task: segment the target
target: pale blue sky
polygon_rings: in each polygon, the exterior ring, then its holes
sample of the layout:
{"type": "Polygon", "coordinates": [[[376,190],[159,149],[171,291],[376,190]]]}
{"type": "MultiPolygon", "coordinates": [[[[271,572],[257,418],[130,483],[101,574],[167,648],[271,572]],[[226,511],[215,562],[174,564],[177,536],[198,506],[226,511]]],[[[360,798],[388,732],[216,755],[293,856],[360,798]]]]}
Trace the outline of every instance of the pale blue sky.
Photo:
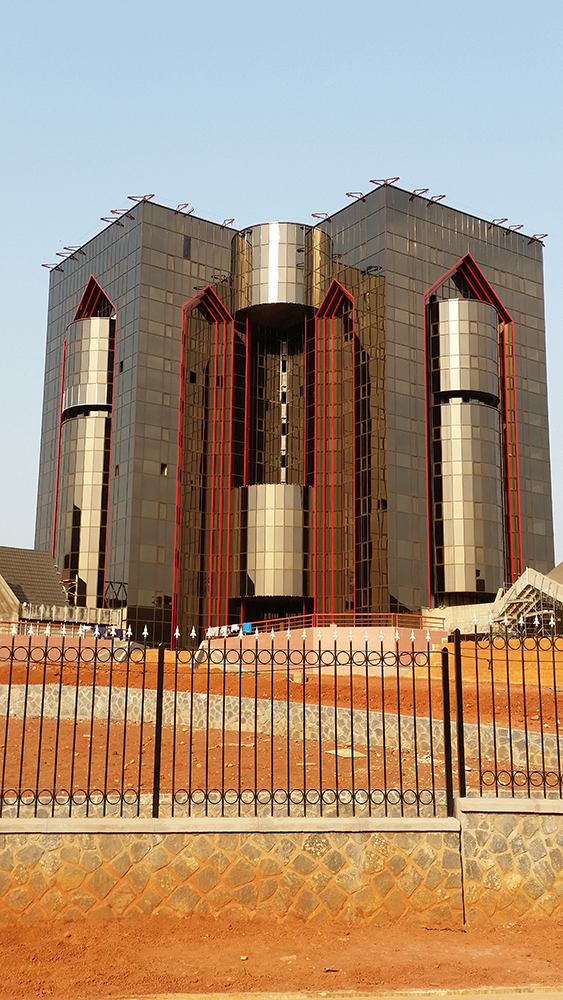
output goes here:
{"type": "Polygon", "coordinates": [[[207,4],[190,0],[57,0],[20,0],[3,6],[2,23],[0,196],[2,225],[0,315],[0,545],[33,546],[48,277],[40,263],[54,261],[62,246],[81,244],[103,227],[99,217],[125,205],[128,194],[152,193],[163,204],[191,203],[198,215],[219,221],[234,216],[237,227],[272,218],[307,220],[314,211],[332,211],[345,204],[345,192],[370,189],[369,178],[401,175],[401,187],[429,187],[432,194],[447,194],[447,203],[486,218],[505,217],[530,233],[550,233],[544,249],[554,504],[558,559],[563,559],[563,366],[560,276],[563,268],[562,143],[561,139],[563,10],[560,0],[471,0],[463,5],[452,0],[346,0],[260,0],[218,0],[207,4]]]}

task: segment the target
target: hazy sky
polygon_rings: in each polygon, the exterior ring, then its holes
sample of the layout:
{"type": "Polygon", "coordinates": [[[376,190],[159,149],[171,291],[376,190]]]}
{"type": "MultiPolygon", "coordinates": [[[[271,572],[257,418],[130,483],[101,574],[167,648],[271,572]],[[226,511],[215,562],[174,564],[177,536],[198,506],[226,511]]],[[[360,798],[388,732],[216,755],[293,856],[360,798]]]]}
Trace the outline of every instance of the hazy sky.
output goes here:
{"type": "Polygon", "coordinates": [[[506,217],[529,233],[549,233],[544,256],[555,526],[558,560],[563,559],[563,374],[561,276],[563,271],[562,144],[562,52],[563,6],[560,0],[474,0],[463,4],[450,0],[340,0],[215,0],[207,3],[190,0],[57,0],[18,0],[2,9],[1,247],[0,338],[0,544],[33,547],[44,359],[48,272],[40,264],[53,262],[63,246],[81,244],[103,227],[99,217],[124,206],[128,195],[151,194],[162,204],[191,203],[198,215],[220,222],[233,216],[237,227],[271,219],[308,220],[315,211],[332,212],[346,202],[345,192],[370,190],[369,179],[399,175],[401,187],[427,187],[453,206],[487,218],[506,217]]]}

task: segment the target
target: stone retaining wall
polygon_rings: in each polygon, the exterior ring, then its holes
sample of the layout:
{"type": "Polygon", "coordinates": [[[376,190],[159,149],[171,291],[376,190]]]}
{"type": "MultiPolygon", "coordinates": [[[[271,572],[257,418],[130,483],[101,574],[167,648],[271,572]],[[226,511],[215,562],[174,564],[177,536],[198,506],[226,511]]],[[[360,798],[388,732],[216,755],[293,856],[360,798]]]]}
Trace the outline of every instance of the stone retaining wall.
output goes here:
{"type": "MultiPolygon", "coordinates": [[[[324,705],[279,700],[257,699],[199,692],[176,692],[165,690],[163,696],[163,725],[189,726],[195,729],[217,729],[231,732],[260,733],[300,740],[314,740],[348,742],[353,738],[356,746],[366,746],[368,735],[372,745],[381,745],[384,738],[387,746],[397,747],[400,728],[402,749],[429,755],[431,742],[434,754],[444,753],[443,720],[417,716],[415,724],[412,716],[393,713],[324,705]]],[[[156,707],[156,690],[113,685],[110,692],[109,686],[82,686],[50,684],[33,684],[0,685],[0,718],[6,714],[10,692],[9,715],[16,718],[57,718],[87,722],[92,718],[122,721],[126,716],[129,724],[154,722],[156,707]]],[[[480,748],[483,761],[511,762],[515,768],[535,768],[559,770],[563,754],[563,737],[539,731],[512,729],[464,723],[466,756],[478,758],[480,748]]],[[[451,732],[454,751],[457,743],[455,723],[451,723],[451,732]]]]}
{"type": "Polygon", "coordinates": [[[26,919],[37,920],[92,918],[148,914],[183,915],[194,912],[228,913],[250,917],[259,915],[276,921],[293,914],[305,920],[355,920],[385,922],[401,919],[416,920],[430,926],[458,926],[463,920],[458,824],[452,820],[421,822],[419,830],[400,829],[409,825],[398,821],[380,829],[350,829],[350,824],[306,830],[254,821],[255,831],[226,823],[224,833],[209,823],[189,832],[175,821],[91,822],[47,821],[0,835],[0,920],[26,919]]]}
{"type": "Polygon", "coordinates": [[[0,920],[67,920],[147,914],[230,913],[249,918],[258,916],[277,921],[294,914],[305,920],[417,921],[429,926],[511,922],[529,917],[563,916],[563,804],[562,800],[482,799],[456,799],[456,817],[441,819],[308,818],[166,819],[29,819],[0,821],[0,920]]]}

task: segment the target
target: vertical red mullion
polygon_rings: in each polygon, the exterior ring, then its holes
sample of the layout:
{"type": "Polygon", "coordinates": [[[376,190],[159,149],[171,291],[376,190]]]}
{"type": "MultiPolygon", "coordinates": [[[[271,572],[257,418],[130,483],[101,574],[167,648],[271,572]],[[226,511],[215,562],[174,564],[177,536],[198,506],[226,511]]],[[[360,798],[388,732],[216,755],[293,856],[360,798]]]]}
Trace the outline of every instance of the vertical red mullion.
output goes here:
{"type": "Polygon", "coordinates": [[[251,367],[250,344],[250,322],[248,316],[246,319],[246,343],[245,366],[245,420],[244,443],[244,462],[243,485],[248,487],[249,483],[249,478],[248,473],[249,469],[250,423],[250,383],[251,367]]]}
{"type": "Polygon", "coordinates": [[[54,506],[52,546],[52,556],[55,557],[56,532],[58,508],[59,487],[60,475],[60,458],[61,446],[62,424],[63,401],[64,395],[64,383],[67,341],[65,337],[63,345],[63,353],[61,371],[61,381],[58,436],[56,476],[54,506]]]}
{"type": "Polygon", "coordinates": [[[234,353],[235,341],[234,320],[231,316],[231,373],[230,396],[229,444],[228,442],[229,452],[228,479],[227,490],[228,488],[227,506],[227,534],[226,557],[226,584],[225,595],[226,613],[225,624],[228,624],[230,556],[231,503],[232,485],[232,458],[233,436],[233,417],[234,395],[234,353]]]}
{"type": "Polygon", "coordinates": [[[178,603],[179,599],[179,575],[181,532],[181,512],[183,477],[183,454],[185,414],[185,372],[187,337],[187,317],[183,308],[182,315],[179,386],[178,393],[177,459],[176,466],[175,513],[173,556],[172,609],[171,632],[171,646],[173,639],[173,635],[179,619],[178,603]]]}
{"type": "Polygon", "coordinates": [[[432,562],[431,539],[431,532],[432,516],[430,490],[430,470],[429,466],[431,442],[430,443],[431,426],[429,410],[429,400],[428,377],[429,368],[428,353],[427,310],[427,293],[423,297],[424,319],[424,389],[425,411],[425,448],[427,527],[427,569],[428,591],[428,604],[430,608],[432,593],[432,577],[431,568],[432,562]]]}
{"type": "Polygon", "coordinates": [[[318,554],[317,531],[317,511],[318,507],[317,492],[317,460],[318,444],[317,431],[318,417],[317,413],[318,401],[318,319],[319,317],[315,316],[314,349],[314,377],[313,382],[314,388],[313,399],[314,405],[313,466],[313,495],[314,505],[313,558],[313,591],[314,603],[313,612],[316,616],[318,610],[317,589],[317,560],[318,554]]]}
{"type": "Polygon", "coordinates": [[[341,483],[339,492],[340,500],[339,506],[342,518],[341,529],[342,587],[342,610],[346,611],[347,597],[347,587],[346,566],[347,562],[346,539],[346,484],[345,480],[347,471],[346,452],[347,454],[345,427],[345,380],[346,362],[344,334],[344,323],[342,323],[342,336],[340,342],[340,368],[339,377],[340,381],[341,445],[341,483]]]}
{"type": "Polygon", "coordinates": [[[515,466],[516,489],[517,495],[517,529],[518,535],[519,567],[519,574],[523,573],[522,550],[521,521],[520,494],[519,463],[518,452],[517,406],[516,397],[515,351],[514,326],[512,319],[509,324],[511,331],[512,361],[513,379],[513,406],[514,428],[515,466]]]}
{"type": "Polygon", "coordinates": [[[353,589],[354,597],[353,620],[355,625],[357,605],[356,590],[356,564],[357,560],[356,555],[356,356],[355,333],[355,300],[351,296],[352,308],[352,357],[353,391],[352,395],[353,401],[352,419],[353,433],[353,447],[352,451],[353,457],[353,490],[352,494],[353,530],[353,589]]]}
{"type": "Polygon", "coordinates": [[[224,502],[224,477],[225,455],[225,422],[226,376],[226,351],[227,323],[226,318],[222,316],[223,334],[223,362],[222,366],[221,421],[220,475],[219,480],[219,515],[217,561],[217,577],[218,581],[217,604],[217,626],[221,620],[221,607],[220,603],[221,595],[222,565],[221,561],[222,557],[223,516],[224,502]]]}
{"type": "MultiPolygon", "coordinates": [[[[106,522],[104,562],[104,573],[102,599],[105,605],[105,591],[107,571],[107,558],[108,544],[109,522],[109,506],[111,475],[111,456],[113,429],[113,420],[115,393],[115,364],[116,346],[117,324],[117,311],[116,314],[114,333],[113,358],[111,393],[112,396],[110,418],[110,424],[109,447],[108,466],[106,522]]],[[[108,339],[108,351],[109,349],[109,337],[108,339]]]]}
{"type": "Polygon", "coordinates": [[[326,601],[326,473],[327,469],[326,452],[326,316],[323,314],[323,369],[322,388],[323,412],[322,416],[323,422],[323,458],[322,467],[323,471],[322,494],[323,528],[322,563],[322,602],[323,614],[327,614],[326,601]]]}
{"type": "Polygon", "coordinates": [[[211,481],[210,514],[210,538],[209,561],[209,598],[208,627],[211,627],[213,592],[213,545],[214,523],[214,507],[215,473],[216,440],[217,374],[218,327],[218,321],[215,317],[215,343],[214,366],[213,420],[212,427],[212,458],[211,481]]]}
{"type": "Polygon", "coordinates": [[[334,325],[335,319],[333,311],[331,319],[331,457],[332,466],[331,471],[331,613],[334,619],[335,607],[335,566],[334,562],[335,558],[335,437],[334,378],[335,373],[334,356],[335,344],[334,325]]]}
{"type": "Polygon", "coordinates": [[[506,325],[503,320],[503,340],[504,370],[503,374],[504,386],[504,406],[506,446],[507,476],[508,480],[507,487],[510,557],[511,584],[515,580],[514,570],[514,554],[513,531],[512,498],[511,470],[510,451],[510,442],[508,400],[507,365],[506,336],[506,325]]]}

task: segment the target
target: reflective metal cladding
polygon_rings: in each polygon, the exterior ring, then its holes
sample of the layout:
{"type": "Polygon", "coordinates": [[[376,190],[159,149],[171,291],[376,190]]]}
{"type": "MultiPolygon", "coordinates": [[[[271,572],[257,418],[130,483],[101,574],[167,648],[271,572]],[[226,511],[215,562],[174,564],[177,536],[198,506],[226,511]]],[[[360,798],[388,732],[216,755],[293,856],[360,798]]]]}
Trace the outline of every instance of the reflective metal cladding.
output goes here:
{"type": "Polygon", "coordinates": [[[545,573],[553,567],[553,549],[543,299],[542,247],[539,241],[388,184],[314,224],[267,221],[238,231],[149,202],[138,203],[51,273],[36,545],[55,553],[72,602],[98,607],[127,600],[127,618],[137,639],[147,625],[151,642],[169,641],[177,625],[183,636],[217,626],[308,613],[364,615],[489,600],[528,566],[545,573]]]}

